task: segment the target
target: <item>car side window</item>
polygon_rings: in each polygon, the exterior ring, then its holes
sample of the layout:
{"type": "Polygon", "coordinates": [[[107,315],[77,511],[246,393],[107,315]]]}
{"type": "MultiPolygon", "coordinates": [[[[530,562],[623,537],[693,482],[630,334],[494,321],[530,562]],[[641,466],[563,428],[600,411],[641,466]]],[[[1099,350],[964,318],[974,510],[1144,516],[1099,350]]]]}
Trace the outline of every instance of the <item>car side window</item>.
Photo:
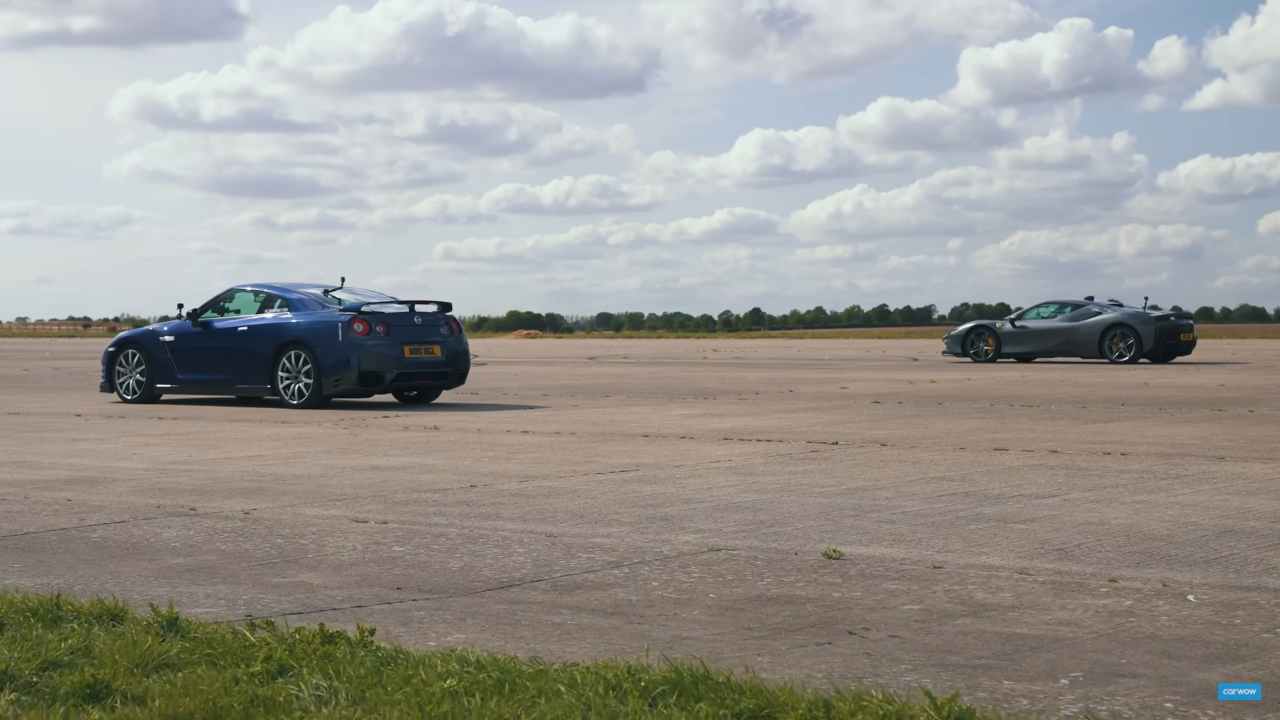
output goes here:
{"type": "Polygon", "coordinates": [[[1079,307],[1066,303],[1046,303],[1032,307],[1023,315],[1022,320],[1051,320],[1067,314],[1079,307]]]}
{"type": "Polygon", "coordinates": [[[268,293],[260,305],[258,312],[260,314],[270,314],[287,313],[291,309],[288,303],[284,298],[268,293]]]}
{"type": "Polygon", "coordinates": [[[1093,306],[1083,306],[1061,317],[1061,321],[1069,323],[1080,322],[1094,318],[1105,313],[1100,309],[1093,306]]]}
{"type": "Polygon", "coordinates": [[[265,301],[270,294],[266,292],[242,289],[233,289],[220,296],[206,307],[199,319],[205,320],[254,315],[260,313],[265,301]]]}

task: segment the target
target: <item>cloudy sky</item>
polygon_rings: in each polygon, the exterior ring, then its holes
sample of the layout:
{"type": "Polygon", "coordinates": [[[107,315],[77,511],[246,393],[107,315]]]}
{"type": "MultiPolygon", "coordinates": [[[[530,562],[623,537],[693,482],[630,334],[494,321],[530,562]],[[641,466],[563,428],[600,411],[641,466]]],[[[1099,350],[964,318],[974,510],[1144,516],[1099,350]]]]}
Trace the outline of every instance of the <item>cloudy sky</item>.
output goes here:
{"type": "Polygon", "coordinates": [[[312,0],[0,0],[0,305],[0,317],[165,312],[177,301],[196,304],[231,283],[266,280],[334,280],[410,296],[452,299],[463,313],[525,308],[573,313],[609,309],[710,311],[802,307],[1002,300],[1024,305],[1046,296],[1095,294],[1190,305],[1280,301],[1280,0],[360,0],[343,6],[312,0]]]}

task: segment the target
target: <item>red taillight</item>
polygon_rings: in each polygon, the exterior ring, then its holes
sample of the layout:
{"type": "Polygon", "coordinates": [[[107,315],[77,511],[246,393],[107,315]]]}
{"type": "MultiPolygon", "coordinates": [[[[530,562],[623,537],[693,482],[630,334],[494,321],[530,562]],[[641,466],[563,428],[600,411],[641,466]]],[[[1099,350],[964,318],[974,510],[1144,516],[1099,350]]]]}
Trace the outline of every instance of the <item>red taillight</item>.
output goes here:
{"type": "Polygon", "coordinates": [[[463,328],[460,322],[455,318],[447,315],[444,329],[446,335],[463,335],[463,328]]]}
{"type": "Polygon", "coordinates": [[[389,329],[388,325],[384,322],[378,322],[374,327],[376,333],[380,336],[385,337],[389,335],[389,329]]]}
{"type": "Polygon", "coordinates": [[[352,332],[358,336],[364,337],[370,333],[371,329],[370,323],[365,318],[357,317],[351,321],[351,326],[352,332]]]}

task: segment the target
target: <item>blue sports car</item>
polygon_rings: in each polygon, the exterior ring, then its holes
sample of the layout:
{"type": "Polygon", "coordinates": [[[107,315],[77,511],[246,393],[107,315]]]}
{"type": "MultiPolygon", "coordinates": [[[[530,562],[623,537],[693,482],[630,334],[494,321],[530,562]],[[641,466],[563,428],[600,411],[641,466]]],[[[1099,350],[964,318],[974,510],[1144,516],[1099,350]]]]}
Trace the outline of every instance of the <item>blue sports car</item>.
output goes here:
{"type": "Polygon", "coordinates": [[[464,385],[470,370],[470,349],[461,324],[452,314],[452,305],[444,301],[399,299],[374,291],[345,287],[345,278],[339,288],[315,283],[262,283],[231,287],[185,315],[179,303],[179,318],[124,332],[115,337],[102,355],[100,392],[113,392],[125,403],[152,403],[165,394],[224,395],[247,399],[277,396],[288,408],[314,408],[335,397],[364,398],[388,392],[405,405],[424,405],[435,401],[443,392],[464,385]]]}

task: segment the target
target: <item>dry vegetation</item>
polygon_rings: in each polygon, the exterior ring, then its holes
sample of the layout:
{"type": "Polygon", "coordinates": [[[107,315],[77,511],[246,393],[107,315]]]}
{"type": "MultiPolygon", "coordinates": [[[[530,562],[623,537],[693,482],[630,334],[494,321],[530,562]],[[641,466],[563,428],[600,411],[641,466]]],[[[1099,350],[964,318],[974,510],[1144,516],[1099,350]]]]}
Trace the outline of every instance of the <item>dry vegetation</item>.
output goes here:
{"type": "MultiPolygon", "coordinates": [[[[933,326],[764,331],[748,331],[732,333],[676,333],[643,331],[599,332],[554,335],[531,331],[512,333],[469,333],[472,338],[572,339],[577,338],[606,339],[668,339],[675,338],[698,339],[861,339],[865,340],[910,339],[940,340],[950,327],[933,326]]],[[[120,327],[95,325],[87,329],[76,323],[30,324],[0,323],[0,338],[110,338],[120,331],[120,327]]],[[[1280,323],[1274,324],[1199,324],[1198,331],[1201,339],[1280,339],[1280,323]]]]}

